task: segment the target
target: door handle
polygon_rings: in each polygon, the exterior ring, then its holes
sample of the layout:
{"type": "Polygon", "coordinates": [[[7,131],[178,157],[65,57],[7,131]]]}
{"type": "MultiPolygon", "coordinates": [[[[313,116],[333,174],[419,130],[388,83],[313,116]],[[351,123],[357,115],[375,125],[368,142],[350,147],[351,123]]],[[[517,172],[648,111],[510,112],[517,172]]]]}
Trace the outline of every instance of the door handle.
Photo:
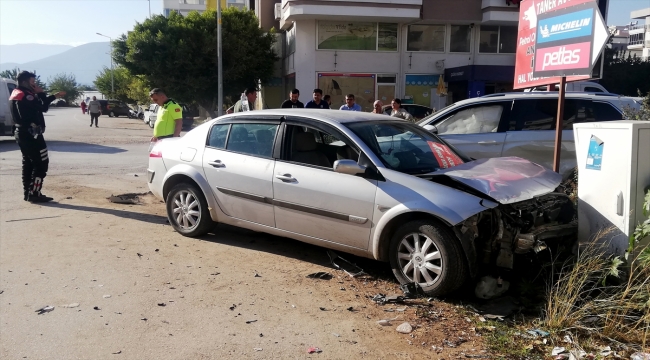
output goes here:
{"type": "Polygon", "coordinates": [[[478,144],[487,145],[496,145],[497,143],[498,142],[493,140],[491,141],[479,141],[478,144]]]}
{"type": "Polygon", "coordinates": [[[284,182],[295,182],[296,180],[295,178],[291,177],[291,174],[287,174],[281,175],[282,174],[279,174],[275,175],[276,178],[284,182]]]}
{"type": "Polygon", "coordinates": [[[211,162],[208,162],[208,164],[214,167],[219,168],[225,167],[225,163],[224,165],[220,160],[215,160],[211,162]]]}

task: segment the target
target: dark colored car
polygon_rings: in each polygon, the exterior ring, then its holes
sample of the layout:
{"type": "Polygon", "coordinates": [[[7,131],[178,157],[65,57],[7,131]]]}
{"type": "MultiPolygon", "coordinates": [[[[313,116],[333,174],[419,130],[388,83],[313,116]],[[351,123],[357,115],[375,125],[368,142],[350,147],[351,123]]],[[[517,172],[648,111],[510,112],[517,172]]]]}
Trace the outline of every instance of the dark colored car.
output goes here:
{"type": "MultiPolygon", "coordinates": [[[[414,117],[419,120],[433,113],[433,109],[429,107],[417,104],[402,104],[402,107],[407,111],[414,117]]],[[[390,115],[392,110],[391,105],[386,105],[382,108],[385,114],[390,115]]]]}
{"type": "Polygon", "coordinates": [[[183,104],[179,104],[182,108],[182,113],[183,117],[182,121],[183,127],[187,129],[191,128],[194,122],[194,113],[190,108],[188,105],[183,104]]]}
{"type": "Polygon", "coordinates": [[[102,114],[107,115],[110,117],[129,116],[129,112],[130,108],[126,103],[115,100],[99,100],[101,107],[102,114]]]}

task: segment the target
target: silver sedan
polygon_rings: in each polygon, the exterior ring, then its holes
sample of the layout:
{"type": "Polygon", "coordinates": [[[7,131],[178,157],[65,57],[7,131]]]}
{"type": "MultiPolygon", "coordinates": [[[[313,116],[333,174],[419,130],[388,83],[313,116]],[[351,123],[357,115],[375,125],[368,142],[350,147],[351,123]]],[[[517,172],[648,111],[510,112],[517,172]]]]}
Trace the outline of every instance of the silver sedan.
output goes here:
{"type": "Polygon", "coordinates": [[[571,203],[567,197],[553,192],[561,180],[560,176],[538,165],[519,158],[501,158],[472,161],[436,136],[414,124],[374,114],[302,109],[280,109],[231,114],[209,121],[187,133],[184,137],[160,140],[151,148],[148,175],[149,186],[154,195],[165,201],[170,224],[182,235],[194,237],[206,234],[219,222],[290,238],[352,254],[389,262],[400,284],[415,283],[420,292],[430,295],[443,295],[456,289],[469,279],[488,273],[500,276],[513,268],[515,256],[545,248],[550,240],[572,235],[576,231],[571,203]]]}

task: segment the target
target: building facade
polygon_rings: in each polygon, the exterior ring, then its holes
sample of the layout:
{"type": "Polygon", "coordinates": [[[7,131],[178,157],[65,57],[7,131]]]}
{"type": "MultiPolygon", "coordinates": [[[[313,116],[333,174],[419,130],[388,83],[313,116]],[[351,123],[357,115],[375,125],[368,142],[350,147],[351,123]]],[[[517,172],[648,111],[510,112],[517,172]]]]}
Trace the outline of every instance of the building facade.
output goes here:
{"type": "MultiPolygon", "coordinates": [[[[192,11],[202,12],[206,10],[206,7],[210,0],[163,0],[163,15],[167,17],[171,11],[176,11],[182,15],[185,16],[192,11]]],[[[242,9],[254,9],[255,0],[222,0],[222,3],[224,3],[229,7],[233,6],[242,9]]]]}
{"type": "Polygon", "coordinates": [[[637,25],[630,26],[628,31],[629,35],[629,39],[627,48],[629,51],[637,54],[644,60],[650,59],[650,8],[646,8],[631,12],[631,20],[637,20],[637,25]],[[646,24],[638,24],[638,21],[644,21],[646,24]]]}

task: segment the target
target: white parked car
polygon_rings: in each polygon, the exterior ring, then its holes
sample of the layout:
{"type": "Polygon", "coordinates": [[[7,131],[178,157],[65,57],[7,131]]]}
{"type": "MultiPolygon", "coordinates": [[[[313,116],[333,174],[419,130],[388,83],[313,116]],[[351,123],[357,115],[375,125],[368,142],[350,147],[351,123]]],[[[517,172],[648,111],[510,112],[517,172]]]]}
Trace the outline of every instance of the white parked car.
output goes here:
{"type": "Polygon", "coordinates": [[[13,136],[14,124],[9,102],[9,98],[14,89],[19,85],[13,80],[4,78],[0,78],[0,136],[13,136]]]}
{"type": "Polygon", "coordinates": [[[472,161],[436,136],[414,124],[382,115],[354,112],[302,109],[279,109],[236,113],[206,122],[180,138],[158,140],[150,151],[148,174],[149,188],[155,196],[165,201],[170,223],[178,233],[192,237],[206,234],[219,222],[286,237],[390,263],[396,277],[402,284],[415,283],[427,295],[442,295],[452,291],[479,274],[498,273],[500,268],[512,269],[517,254],[533,253],[576,233],[573,205],[566,195],[554,193],[561,180],[560,175],[521,158],[506,158],[472,161]]]}
{"type": "Polygon", "coordinates": [[[148,109],[145,110],[144,117],[144,123],[149,125],[152,128],[154,128],[155,124],[157,118],[158,106],[157,104],[151,104],[148,109]]]}
{"type": "MultiPolygon", "coordinates": [[[[459,101],[421,120],[419,125],[439,135],[466,155],[476,159],[516,156],[552,168],[554,153],[556,117],[558,104],[558,92],[535,92],[519,93],[496,94],[459,101]]],[[[627,106],[638,109],[641,105],[631,98],[608,94],[566,93],[560,171],[564,175],[569,175],[576,165],[575,147],[572,128],[574,123],[617,120],[623,119],[622,109],[627,106]]]]}

